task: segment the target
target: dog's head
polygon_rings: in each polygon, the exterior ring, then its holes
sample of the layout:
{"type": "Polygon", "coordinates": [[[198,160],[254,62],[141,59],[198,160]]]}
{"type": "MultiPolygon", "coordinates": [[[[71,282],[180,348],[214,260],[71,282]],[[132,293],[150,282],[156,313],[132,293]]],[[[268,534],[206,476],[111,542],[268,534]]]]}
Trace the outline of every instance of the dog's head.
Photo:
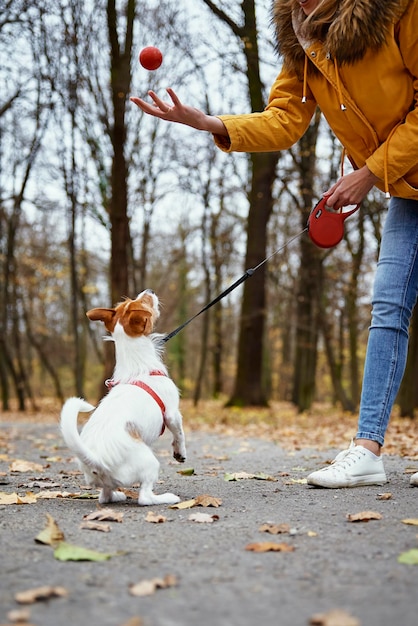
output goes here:
{"type": "Polygon", "coordinates": [[[96,308],[89,310],[86,314],[89,319],[93,321],[102,321],[109,332],[113,335],[116,325],[119,323],[126,335],[132,337],[147,336],[153,331],[154,325],[159,316],[159,303],[158,298],[152,290],[146,289],[138,295],[135,300],[127,299],[119,304],[114,308],[96,308]]]}

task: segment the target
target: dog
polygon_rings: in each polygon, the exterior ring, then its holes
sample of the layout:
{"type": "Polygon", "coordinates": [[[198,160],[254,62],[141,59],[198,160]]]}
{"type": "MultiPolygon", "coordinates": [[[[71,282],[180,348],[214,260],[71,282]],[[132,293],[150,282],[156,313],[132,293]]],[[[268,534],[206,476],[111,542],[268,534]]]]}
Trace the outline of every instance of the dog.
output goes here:
{"type": "Polygon", "coordinates": [[[173,493],[154,494],[153,489],[158,479],[160,465],[150,447],[167,427],[172,433],[173,457],[182,464],[186,458],[186,447],[179,402],[179,391],[170,377],[162,360],[163,343],[160,334],[153,333],[154,325],[159,316],[159,299],[152,290],[146,289],[133,300],[128,298],[113,308],[94,308],[86,313],[90,320],[103,322],[110,336],[104,338],[115,343],[115,366],[112,380],[106,381],[109,391],[96,408],[81,398],[73,397],[66,401],[61,412],[60,425],[62,435],[66,444],[76,457],[89,485],[101,488],[99,503],[124,501],[126,497],[119,487],[129,487],[140,482],[138,505],[175,504],[181,499],[173,493]],[[77,425],[78,413],[94,411],[79,434],[77,425]]]}

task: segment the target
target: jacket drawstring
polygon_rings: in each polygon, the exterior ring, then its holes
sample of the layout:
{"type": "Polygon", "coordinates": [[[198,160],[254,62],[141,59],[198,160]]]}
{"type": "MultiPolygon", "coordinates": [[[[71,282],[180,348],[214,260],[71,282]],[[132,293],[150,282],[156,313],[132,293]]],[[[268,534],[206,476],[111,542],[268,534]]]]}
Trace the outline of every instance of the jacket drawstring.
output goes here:
{"type": "Polygon", "coordinates": [[[389,186],[388,177],[388,154],[389,142],[394,133],[398,127],[402,122],[398,122],[395,126],[390,132],[385,142],[384,147],[384,181],[385,197],[390,198],[389,186]]]}
{"type": "Polygon", "coordinates": [[[346,110],[346,107],[343,101],[343,99],[341,87],[340,78],[337,61],[334,58],[334,65],[336,77],[337,88],[340,105],[341,110],[344,111],[346,110]]]}
{"type": "MultiPolygon", "coordinates": [[[[334,64],[336,76],[337,89],[340,105],[341,110],[344,111],[347,109],[343,101],[340,78],[339,73],[337,61],[334,58],[334,64]]],[[[306,54],[304,60],[303,84],[302,99],[302,103],[307,103],[307,86],[308,64],[308,57],[306,54]]]]}
{"type": "Polygon", "coordinates": [[[302,99],[302,103],[306,103],[307,101],[307,95],[306,97],[307,89],[307,84],[308,64],[308,58],[305,54],[304,63],[303,86],[302,99]]]}

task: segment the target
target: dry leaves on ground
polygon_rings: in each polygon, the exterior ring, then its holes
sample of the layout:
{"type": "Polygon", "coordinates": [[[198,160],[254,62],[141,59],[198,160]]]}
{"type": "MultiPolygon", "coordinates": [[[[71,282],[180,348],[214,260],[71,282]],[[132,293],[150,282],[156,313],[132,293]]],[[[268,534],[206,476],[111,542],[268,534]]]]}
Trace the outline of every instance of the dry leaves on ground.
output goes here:
{"type": "MultiPolygon", "coordinates": [[[[190,430],[198,430],[232,436],[239,434],[240,439],[252,437],[275,441],[285,448],[291,450],[306,448],[314,448],[321,450],[332,448],[345,448],[357,429],[357,415],[344,412],[332,405],[315,403],[310,410],[300,414],[292,403],[272,401],[267,408],[248,408],[226,407],[224,399],[200,401],[196,407],[192,400],[182,399],[182,411],[186,428],[190,430]]],[[[384,452],[397,455],[410,457],[418,461],[418,419],[401,418],[394,409],[386,436],[384,452]]],[[[13,422],[50,423],[56,426],[56,417],[62,408],[55,399],[38,399],[39,409],[22,412],[15,409],[2,413],[2,421],[13,422]]],[[[3,447],[7,448],[8,440],[3,447]]]]}
{"type": "Polygon", "coordinates": [[[356,618],[351,615],[345,611],[340,609],[334,609],[326,613],[321,614],[317,614],[311,617],[309,623],[310,626],[361,626],[361,622],[356,618]]]}
{"type": "Polygon", "coordinates": [[[367,522],[371,520],[378,520],[382,519],[382,515],[380,513],[372,511],[364,511],[354,514],[348,514],[346,519],[350,522],[367,522]]]}
{"type": "Polygon", "coordinates": [[[296,548],[293,546],[285,543],[263,542],[256,542],[248,544],[245,548],[246,551],[250,551],[259,553],[268,552],[293,552],[296,548]]]}
{"type": "Polygon", "coordinates": [[[68,592],[64,587],[56,586],[43,586],[35,588],[16,593],[15,596],[15,600],[20,604],[32,604],[38,601],[44,601],[48,600],[52,598],[63,597],[68,597],[68,592]]]}
{"type": "Polygon", "coordinates": [[[210,515],[206,513],[202,513],[198,512],[199,513],[190,514],[188,518],[189,521],[191,521],[199,523],[212,523],[219,520],[219,516],[215,514],[216,515],[210,515]]]}
{"type": "Polygon", "coordinates": [[[145,518],[145,521],[152,523],[163,523],[167,521],[167,517],[164,516],[160,514],[155,513],[152,511],[148,511],[148,512],[145,518]]]}
{"type": "Polygon", "coordinates": [[[155,578],[148,580],[143,580],[135,584],[129,586],[129,590],[131,595],[139,597],[153,595],[157,589],[163,589],[179,585],[176,576],[169,574],[162,578],[155,578]]]}
{"type": "Polygon", "coordinates": [[[206,507],[218,507],[222,505],[222,500],[206,494],[195,497],[196,498],[178,503],[170,506],[169,508],[174,509],[186,509],[195,507],[199,506],[206,507]]]}

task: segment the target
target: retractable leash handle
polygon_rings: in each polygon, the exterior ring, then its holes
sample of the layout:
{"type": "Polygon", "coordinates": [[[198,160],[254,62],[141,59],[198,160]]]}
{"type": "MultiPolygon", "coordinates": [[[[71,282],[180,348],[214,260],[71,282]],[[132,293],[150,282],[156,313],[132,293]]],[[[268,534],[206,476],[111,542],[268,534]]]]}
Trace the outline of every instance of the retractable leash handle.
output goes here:
{"type": "Polygon", "coordinates": [[[359,209],[360,203],[353,209],[344,213],[342,211],[338,212],[333,212],[327,209],[326,204],[327,197],[324,197],[317,203],[310,213],[307,224],[309,236],[315,245],[322,248],[331,248],[338,244],[342,239],[344,235],[344,224],[345,220],[359,209]]]}
{"type": "Polygon", "coordinates": [[[262,266],[269,261],[272,257],[285,248],[292,242],[297,239],[307,231],[313,243],[322,248],[330,248],[338,244],[344,236],[344,220],[358,210],[359,204],[352,210],[345,213],[339,212],[330,212],[325,206],[327,197],[323,197],[315,206],[310,213],[306,227],[300,232],[295,235],[262,261],[254,268],[247,269],[243,275],[229,287],[201,309],[201,310],[170,333],[164,336],[161,340],[165,343],[175,336],[202,313],[206,311],[250,277],[262,266]]]}

